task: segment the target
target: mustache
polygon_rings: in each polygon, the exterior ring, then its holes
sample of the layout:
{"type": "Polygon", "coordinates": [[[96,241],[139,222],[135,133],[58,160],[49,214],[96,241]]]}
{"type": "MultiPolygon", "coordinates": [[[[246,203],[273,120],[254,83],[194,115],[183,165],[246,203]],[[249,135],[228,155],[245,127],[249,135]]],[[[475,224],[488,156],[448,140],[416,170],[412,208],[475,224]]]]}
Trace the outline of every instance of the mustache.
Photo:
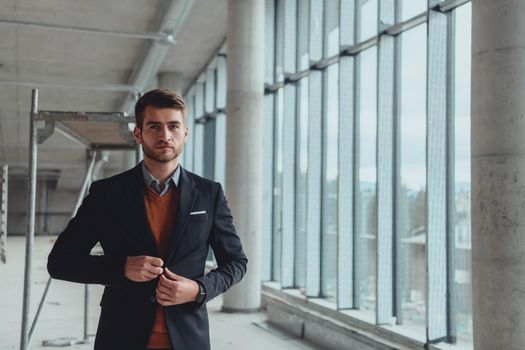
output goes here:
{"type": "Polygon", "coordinates": [[[155,146],[156,147],[169,147],[173,148],[175,146],[169,142],[160,141],[162,142],[158,142],[155,146]]]}

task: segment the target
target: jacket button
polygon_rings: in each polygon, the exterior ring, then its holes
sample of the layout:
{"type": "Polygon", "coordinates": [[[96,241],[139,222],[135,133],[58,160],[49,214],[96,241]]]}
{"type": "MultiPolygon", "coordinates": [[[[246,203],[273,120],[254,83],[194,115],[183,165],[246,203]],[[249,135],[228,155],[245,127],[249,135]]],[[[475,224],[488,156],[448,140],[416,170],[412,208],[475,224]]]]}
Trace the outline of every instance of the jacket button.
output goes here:
{"type": "Polygon", "coordinates": [[[156,301],[156,297],[155,296],[151,296],[150,298],[150,302],[155,303],[156,301]]]}

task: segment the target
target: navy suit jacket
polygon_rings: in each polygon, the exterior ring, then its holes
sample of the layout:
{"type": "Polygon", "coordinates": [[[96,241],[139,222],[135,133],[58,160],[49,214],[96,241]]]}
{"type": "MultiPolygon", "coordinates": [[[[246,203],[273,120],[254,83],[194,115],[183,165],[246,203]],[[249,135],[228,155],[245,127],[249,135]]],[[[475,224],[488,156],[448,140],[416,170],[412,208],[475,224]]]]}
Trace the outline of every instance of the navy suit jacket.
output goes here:
{"type": "MultiPolygon", "coordinates": [[[[144,203],[145,186],[140,164],[132,169],[107,179],[94,182],[77,213],[58,238],[48,258],[48,271],[53,278],[82,283],[92,283],[105,285],[101,303],[101,311],[95,343],[95,349],[138,349],[143,350],[146,346],[153,326],[157,305],[155,298],[156,280],[145,282],[132,282],[123,275],[126,256],[146,255],[159,257],[147,219],[144,203]],[[101,256],[91,256],[90,251],[99,241],[105,253],[101,256]]],[[[199,305],[192,302],[164,308],[167,327],[172,344],[175,349],[210,349],[208,317],[205,304],[241,280],[246,272],[247,259],[235,230],[231,213],[221,185],[193,174],[181,167],[180,188],[180,203],[169,249],[169,257],[164,259],[165,266],[177,274],[200,282],[207,292],[205,302],[199,305]],[[213,249],[218,267],[204,276],[205,264],[209,246],[213,249]],[[190,212],[203,212],[199,215],[190,215],[190,212]]]]}

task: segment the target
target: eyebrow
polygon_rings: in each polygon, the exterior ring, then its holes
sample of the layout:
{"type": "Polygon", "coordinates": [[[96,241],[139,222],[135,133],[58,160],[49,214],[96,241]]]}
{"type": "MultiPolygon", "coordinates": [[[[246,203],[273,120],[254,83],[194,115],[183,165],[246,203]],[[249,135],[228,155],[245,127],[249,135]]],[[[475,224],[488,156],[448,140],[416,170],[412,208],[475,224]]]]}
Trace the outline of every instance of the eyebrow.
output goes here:
{"type": "MultiPolygon", "coordinates": [[[[161,122],[153,121],[149,121],[145,124],[148,125],[162,125],[162,123],[161,122]]],[[[169,125],[178,124],[183,124],[179,121],[171,121],[165,124],[169,125]]]]}

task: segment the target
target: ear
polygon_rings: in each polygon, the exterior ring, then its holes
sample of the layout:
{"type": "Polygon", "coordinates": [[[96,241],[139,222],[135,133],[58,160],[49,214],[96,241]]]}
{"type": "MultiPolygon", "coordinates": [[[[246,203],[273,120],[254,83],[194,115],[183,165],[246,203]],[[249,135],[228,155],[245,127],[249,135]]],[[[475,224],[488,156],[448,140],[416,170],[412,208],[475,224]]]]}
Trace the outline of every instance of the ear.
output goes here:
{"type": "Polygon", "coordinates": [[[184,144],[185,144],[188,138],[188,135],[189,131],[188,127],[184,127],[184,144]]]}
{"type": "Polygon", "coordinates": [[[137,127],[135,127],[133,131],[133,134],[136,142],[140,145],[142,144],[142,139],[141,130],[137,127]]]}

